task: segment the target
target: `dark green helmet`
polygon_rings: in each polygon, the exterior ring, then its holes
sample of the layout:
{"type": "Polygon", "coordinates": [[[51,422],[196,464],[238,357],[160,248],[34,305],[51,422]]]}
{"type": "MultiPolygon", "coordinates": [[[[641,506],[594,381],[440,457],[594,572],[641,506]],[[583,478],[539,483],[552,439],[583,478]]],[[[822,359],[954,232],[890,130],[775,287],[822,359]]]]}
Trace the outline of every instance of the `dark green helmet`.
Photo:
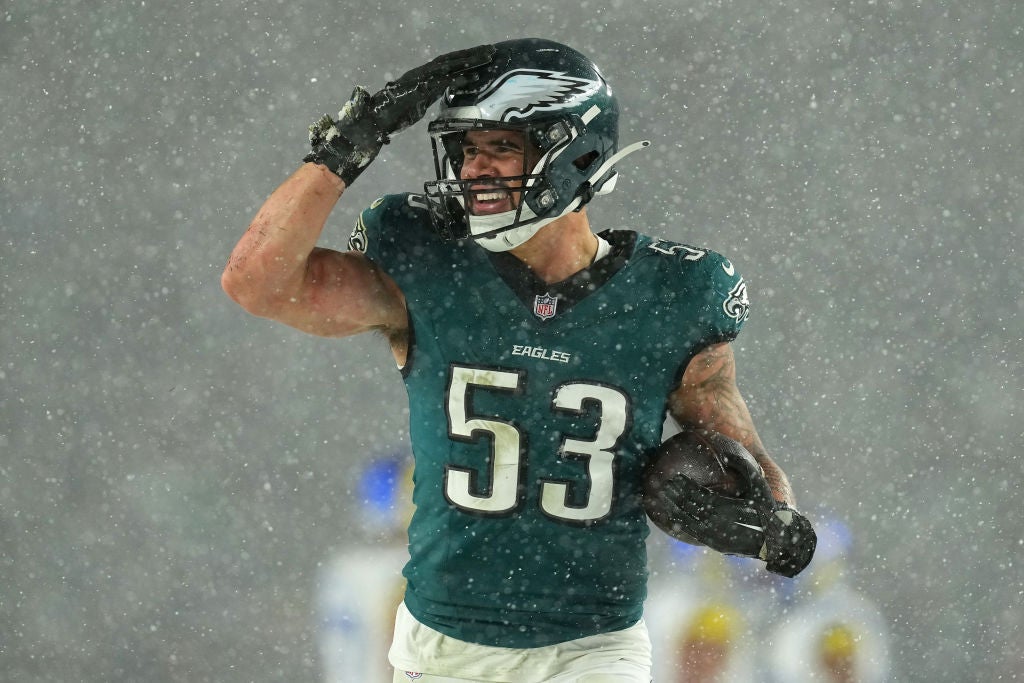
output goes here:
{"type": "Polygon", "coordinates": [[[640,143],[618,153],[618,104],[607,81],[594,63],[573,48],[544,39],[520,39],[497,43],[493,60],[481,69],[481,77],[468,86],[446,90],[441,99],[437,118],[428,125],[433,144],[437,180],[425,184],[425,192],[436,230],[446,238],[472,238],[488,249],[501,252],[523,243],[546,224],[585,205],[596,195],[612,191],[616,180],[615,161],[648,142],[640,143]],[[498,179],[526,188],[515,210],[487,216],[471,216],[465,209],[470,182],[459,179],[463,162],[462,139],[468,131],[492,129],[523,130],[527,142],[539,152],[539,159],[532,168],[523,168],[522,175],[498,179]]]}

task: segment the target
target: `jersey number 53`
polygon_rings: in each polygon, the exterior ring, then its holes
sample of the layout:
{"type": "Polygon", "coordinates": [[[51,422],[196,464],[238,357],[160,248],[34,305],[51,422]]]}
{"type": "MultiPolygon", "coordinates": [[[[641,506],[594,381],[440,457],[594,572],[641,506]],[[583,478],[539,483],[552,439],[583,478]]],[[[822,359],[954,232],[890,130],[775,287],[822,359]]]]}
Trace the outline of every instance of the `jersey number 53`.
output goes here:
{"type": "MultiPolygon", "coordinates": [[[[507,515],[518,509],[525,497],[525,460],[524,435],[520,426],[497,417],[472,415],[470,398],[477,389],[522,394],[525,381],[525,373],[478,367],[453,366],[449,378],[446,407],[449,437],[456,441],[475,442],[482,437],[490,438],[491,456],[484,480],[491,483],[486,489],[480,485],[481,472],[477,469],[447,464],[445,471],[445,496],[450,504],[470,514],[485,515],[507,515]]],[[[630,404],[628,396],[621,390],[611,386],[575,380],[558,386],[551,401],[550,410],[583,415],[585,403],[592,402],[599,406],[600,423],[592,439],[586,440],[562,435],[559,451],[560,459],[579,462],[580,477],[575,480],[541,479],[533,484],[540,487],[539,503],[542,513],[555,520],[573,524],[585,524],[600,520],[610,513],[613,499],[615,447],[630,423],[630,404]],[[570,490],[587,490],[585,501],[581,503],[570,494],[570,490]]]]}

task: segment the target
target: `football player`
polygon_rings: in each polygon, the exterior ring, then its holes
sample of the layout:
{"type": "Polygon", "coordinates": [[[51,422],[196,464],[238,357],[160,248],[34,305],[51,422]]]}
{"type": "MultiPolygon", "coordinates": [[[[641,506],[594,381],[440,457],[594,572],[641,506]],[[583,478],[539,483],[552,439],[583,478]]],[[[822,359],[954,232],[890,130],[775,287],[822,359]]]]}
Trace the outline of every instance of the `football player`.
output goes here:
{"type": "Polygon", "coordinates": [[[403,75],[374,94],[358,86],[335,119],[326,115],[310,127],[311,151],[300,168],[271,194],[235,248],[222,277],[223,289],[246,310],[313,334],[337,338],[373,330],[385,335],[407,390],[415,468],[407,584],[390,653],[395,681],[649,682],[650,642],[641,614],[646,588],[646,520],[639,493],[642,472],[650,451],[659,445],[666,413],[679,422],[729,434],[753,453],[781,509],[794,516],[792,487],[762,446],[736,382],[731,344],[749,314],[746,285],[733,263],[712,250],[659,239],[628,229],[592,230],[586,210],[591,200],[614,190],[619,161],[648,143],[618,145],[618,100],[594,62],[568,46],[542,39],[521,39],[448,53],[403,75]],[[322,229],[340,197],[395,133],[417,122],[438,99],[439,107],[429,126],[437,175],[418,193],[384,195],[361,213],[346,252],[318,246],[322,229]]]}

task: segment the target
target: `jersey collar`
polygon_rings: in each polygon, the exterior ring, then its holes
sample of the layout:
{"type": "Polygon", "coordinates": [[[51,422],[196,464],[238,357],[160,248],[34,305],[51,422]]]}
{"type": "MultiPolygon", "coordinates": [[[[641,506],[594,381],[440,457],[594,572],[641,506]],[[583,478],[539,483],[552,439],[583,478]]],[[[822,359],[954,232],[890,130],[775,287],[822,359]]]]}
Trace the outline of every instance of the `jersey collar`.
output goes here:
{"type": "Polygon", "coordinates": [[[536,297],[545,295],[557,298],[557,315],[563,315],[575,305],[600,288],[626,265],[633,254],[637,237],[635,231],[617,230],[607,230],[598,234],[611,245],[610,254],[563,281],[549,284],[540,279],[520,260],[507,252],[487,252],[489,259],[496,272],[524,305],[532,310],[536,297]]]}

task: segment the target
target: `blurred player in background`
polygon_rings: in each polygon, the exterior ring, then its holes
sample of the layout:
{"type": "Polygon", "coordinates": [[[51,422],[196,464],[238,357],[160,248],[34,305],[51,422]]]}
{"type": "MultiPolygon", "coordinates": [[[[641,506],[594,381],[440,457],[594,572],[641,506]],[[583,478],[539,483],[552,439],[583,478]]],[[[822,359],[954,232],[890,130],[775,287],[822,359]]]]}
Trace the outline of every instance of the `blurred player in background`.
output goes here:
{"type": "Polygon", "coordinates": [[[891,680],[888,625],[879,607],[868,597],[850,586],[844,574],[853,542],[849,528],[833,516],[821,515],[817,524],[818,548],[811,565],[794,583],[757,570],[747,562],[674,540],[652,542],[652,575],[645,615],[651,633],[654,659],[654,682],[664,683],[884,683],[891,680]]]}
{"type": "Polygon", "coordinates": [[[669,539],[652,550],[652,574],[645,615],[651,633],[654,661],[654,681],[662,683],[750,683],[757,680],[754,674],[757,618],[765,607],[765,597],[757,595],[745,581],[749,568],[735,558],[729,558],[705,548],[669,539]]]}
{"type": "Polygon", "coordinates": [[[357,494],[359,503],[358,518],[360,543],[346,546],[324,565],[319,575],[317,588],[318,638],[325,683],[382,682],[391,680],[392,669],[386,657],[392,640],[395,612],[403,597],[405,584],[401,571],[408,559],[406,527],[411,516],[411,458],[393,454],[371,460],[359,478],[357,494]]]}
{"type": "Polygon", "coordinates": [[[832,516],[818,523],[818,550],[806,573],[799,578],[794,587],[792,602],[772,627],[774,646],[763,651],[770,683],[888,683],[891,675],[888,624],[878,605],[848,583],[845,571],[853,541],[849,527],[832,516]]]}

